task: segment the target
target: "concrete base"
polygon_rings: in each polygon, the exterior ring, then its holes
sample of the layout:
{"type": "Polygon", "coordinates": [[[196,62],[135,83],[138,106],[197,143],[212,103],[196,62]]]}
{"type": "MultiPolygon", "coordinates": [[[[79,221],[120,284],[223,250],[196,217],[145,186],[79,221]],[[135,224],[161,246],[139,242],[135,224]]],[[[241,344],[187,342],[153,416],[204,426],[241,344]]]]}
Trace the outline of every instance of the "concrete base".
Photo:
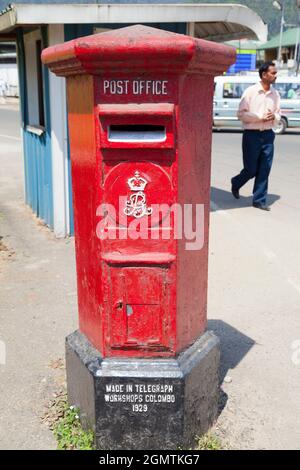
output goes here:
{"type": "Polygon", "coordinates": [[[66,360],[68,393],[69,403],[80,408],[82,425],[92,428],[95,432],[97,449],[109,450],[120,449],[135,449],[152,450],[186,448],[193,447],[195,443],[195,436],[205,433],[211,426],[216,418],[219,392],[218,374],[219,364],[219,339],[211,332],[207,332],[190,347],[176,358],[168,359],[103,359],[100,354],[78,330],[66,338],[66,360]]]}

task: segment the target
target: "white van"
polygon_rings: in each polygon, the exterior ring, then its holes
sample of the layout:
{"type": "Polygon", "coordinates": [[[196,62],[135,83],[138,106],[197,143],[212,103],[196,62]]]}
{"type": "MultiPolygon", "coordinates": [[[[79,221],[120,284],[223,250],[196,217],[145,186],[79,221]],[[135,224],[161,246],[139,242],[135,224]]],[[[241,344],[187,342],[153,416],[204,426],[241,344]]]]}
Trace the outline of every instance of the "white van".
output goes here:
{"type": "MultiPolygon", "coordinates": [[[[260,80],[258,73],[253,75],[233,76],[223,76],[215,77],[215,87],[213,113],[213,124],[215,128],[228,127],[236,127],[241,128],[242,124],[237,117],[238,106],[242,95],[247,87],[256,83],[260,80]]],[[[280,123],[274,130],[277,134],[282,134],[290,127],[300,127],[300,77],[286,77],[282,76],[277,78],[276,82],[273,86],[277,89],[281,97],[281,111],[282,115],[280,123]]]]}

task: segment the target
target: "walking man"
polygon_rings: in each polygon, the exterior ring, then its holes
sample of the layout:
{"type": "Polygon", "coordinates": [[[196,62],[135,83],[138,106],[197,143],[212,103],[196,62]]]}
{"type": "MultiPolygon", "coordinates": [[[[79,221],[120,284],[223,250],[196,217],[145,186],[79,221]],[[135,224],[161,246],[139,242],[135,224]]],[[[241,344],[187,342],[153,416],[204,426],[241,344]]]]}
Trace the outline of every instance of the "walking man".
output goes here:
{"type": "Polygon", "coordinates": [[[242,143],[243,157],[243,168],[240,174],[231,179],[231,192],[236,199],[239,199],[239,189],[251,179],[255,177],[253,192],[253,207],[264,210],[270,211],[270,207],[267,204],[267,199],[268,179],[272,164],[274,152],[274,143],[275,135],[272,128],[277,125],[280,120],[280,95],[271,85],[276,81],[277,75],[277,71],[274,63],[270,62],[266,62],[259,69],[260,82],[246,89],[241,99],[238,112],[238,118],[242,121],[244,130],[242,143]]]}

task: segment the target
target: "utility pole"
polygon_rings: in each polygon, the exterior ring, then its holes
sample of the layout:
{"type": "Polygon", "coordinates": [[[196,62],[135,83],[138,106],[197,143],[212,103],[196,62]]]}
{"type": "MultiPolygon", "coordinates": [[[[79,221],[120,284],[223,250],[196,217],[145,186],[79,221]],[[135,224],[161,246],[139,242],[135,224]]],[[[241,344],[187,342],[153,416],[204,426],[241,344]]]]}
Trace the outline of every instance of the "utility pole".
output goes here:
{"type": "Polygon", "coordinates": [[[277,58],[278,66],[280,66],[282,57],[281,58],[282,45],[283,27],[285,23],[284,16],[284,3],[277,0],[274,0],[273,3],[274,8],[275,8],[280,11],[281,11],[281,18],[280,35],[278,53],[277,58]]]}
{"type": "Polygon", "coordinates": [[[295,47],[295,51],[296,67],[296,75],[298,75],[300,62],[299,45],[299,41],[300,23],[300,0],[296,0],[296,4],[298,8],[298,18],[297,25],[298,29],[297,32],[297,43],[295,47]]]}

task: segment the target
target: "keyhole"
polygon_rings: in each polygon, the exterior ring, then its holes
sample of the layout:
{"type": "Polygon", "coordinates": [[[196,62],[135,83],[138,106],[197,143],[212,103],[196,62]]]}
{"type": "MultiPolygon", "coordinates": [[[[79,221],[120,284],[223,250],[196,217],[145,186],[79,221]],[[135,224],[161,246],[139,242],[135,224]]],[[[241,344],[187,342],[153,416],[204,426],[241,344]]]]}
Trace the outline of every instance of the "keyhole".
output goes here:
{"type": "Polygon", "coordinates": [[[118,301],[116,304],[116,308],[118,309],[122,309],[123,307],[123,302],[122,301],[118,301]]]}
{"type": "Polygon", "coordinates": [[[133,314],[133,309],[131,305],[127,305],[126,308],[126,312],[127,316],[129,316],[133,314]]]}

